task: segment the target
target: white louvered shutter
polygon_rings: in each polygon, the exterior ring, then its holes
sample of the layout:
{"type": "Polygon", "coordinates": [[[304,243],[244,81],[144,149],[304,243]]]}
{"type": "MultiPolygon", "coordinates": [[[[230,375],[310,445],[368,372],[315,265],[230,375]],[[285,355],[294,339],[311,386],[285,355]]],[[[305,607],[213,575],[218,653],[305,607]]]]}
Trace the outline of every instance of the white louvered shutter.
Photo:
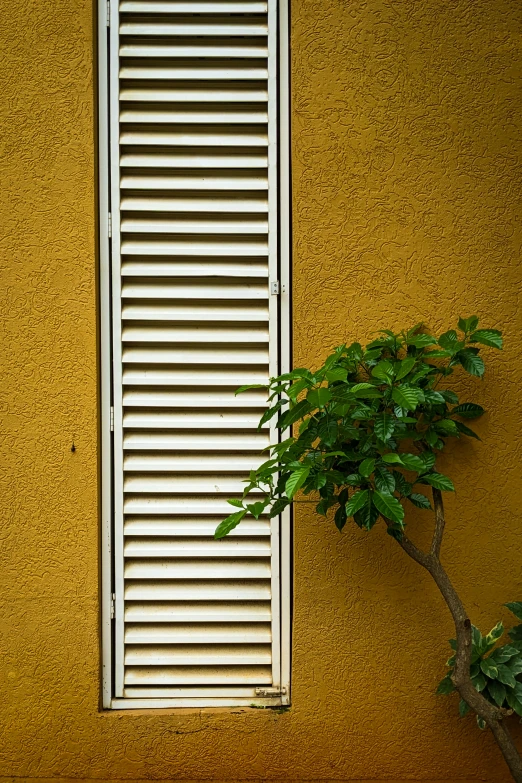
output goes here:
{"type": "Polygon", "coordinates": [[[233,535],[220,542],[213,540],[214,527],[234,509],[225,500],[242,493],[242,479],[265,458],[261,451],[277,437],[275,430],[255,428],[266,404],[262,390],[234,397],[238,385],[262,382],[279,371],[278,296],[272,294],[278,279],[278,166],[277,3],[273,0],[121,0],[118,8],[111,2],[110,62],[114,456],[114,697],[143,705],[281,703],[281,650],[280,519],[242,523],[233,535]]]}

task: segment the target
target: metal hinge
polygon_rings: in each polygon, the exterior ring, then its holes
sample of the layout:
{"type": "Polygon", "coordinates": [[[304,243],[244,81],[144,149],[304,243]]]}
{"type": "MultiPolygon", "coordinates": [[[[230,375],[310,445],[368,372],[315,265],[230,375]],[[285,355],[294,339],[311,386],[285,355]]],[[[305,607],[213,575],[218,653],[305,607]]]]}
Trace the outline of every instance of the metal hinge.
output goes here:
{"type": "Polygon", "coordinates": [[[108,213],[108,237],[111,238],[112,236],[112,214],[110,213],[108,213]]]}
{"type": "Polygon", "coordinates": [[[110,431],[113,432],[114,430],[114,408],[115,407],[111,406],[110,411],[110,431]]]}
{"type": "Polygon", "coordinates": [[[273,696],[284,695],[287,693],[287,689],[285,687],[277,688],[268,687],[264,688],[256,688],[255,690],[256,696],[273,696]]]}
{"type": "Polygon", "coordinates": [[[111,620],[115,618],[115,601],[116,597],[115,593],[112,593],[111,597],[110,608],[110,618],[111,620]]]}
{"type": "Polygon", "coordinates": [[[285,283],[281,284],[279,280],[270,282],[270,291],[271,295],[278,295],[286,293],[286,287],[285,283]]]}
{"type": "Polygon", "coordinates": [[[106,5],[106,23],[107,27],[110,27],[110,0],[107,0],[106,5]]]}

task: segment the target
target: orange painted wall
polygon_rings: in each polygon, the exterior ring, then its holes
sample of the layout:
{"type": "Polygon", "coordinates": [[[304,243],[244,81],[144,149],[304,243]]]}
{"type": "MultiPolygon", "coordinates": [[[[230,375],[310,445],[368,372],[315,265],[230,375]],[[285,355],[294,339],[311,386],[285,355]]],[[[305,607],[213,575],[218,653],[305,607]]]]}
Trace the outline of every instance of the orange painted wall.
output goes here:
{"type": "MultiPolygon", "coordinates": [[[[0,0],[2,149],[1,223],[3,348],[1,565],[0,777],[143,779],[250,779],[507,780],[506,772],[490,737],[456,716],[456,702],[433,695],[444,666],[452,626],[430,582],[380,530],[367,536],[349,528],[342,536],[303,504],[296,509],[293,709],[282,715],[263,710],[99,713],[98,569],[99,535],[95,147],[93,4],[90,0],[0,0]]],[[[459,314],[480,313],[485,324],[505,330],[507,349],[493,359],[483,382],[467,383],[471,393],[491,411],[478,425],[484,443],[459,444],[447,464],[458,490],[448,502],[449,532],[443,557],[476,622],[486,629],[508,615],[501,603],[522,597],[520,487],[521,438],[520,261],[521,6],[514,0],[294,0],[292,25],[294,237],[294,347],[296,364],[318,362],[329,347],[347,339],[368,337],[379,326],[401,327],[423,319],[437,330],[451,327],[459,314]]],[[[425,542],[426,516],[411,520],[411,536],[425,542]]]]}

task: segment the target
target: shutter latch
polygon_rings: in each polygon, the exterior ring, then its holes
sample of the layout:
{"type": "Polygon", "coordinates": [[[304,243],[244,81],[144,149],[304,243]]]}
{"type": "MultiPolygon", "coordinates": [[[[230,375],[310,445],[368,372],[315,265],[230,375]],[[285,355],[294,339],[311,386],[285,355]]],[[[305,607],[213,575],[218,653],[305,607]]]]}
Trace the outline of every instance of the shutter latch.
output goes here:
{"type": "Polygon", "coordinates": [[[106,23],[107,27],[110,27],[110,0],[107,0],[106,5],[106,23]]]}
{"type": "Polygon", "coordinates": [[[111,620],[115,618],[115,601],[116,597],[115,593],[111,593],[110,610],[110,618],[111,620]]]}
{"type": "Polygon", "coordinates": [[[286,293],[286,284],[281,284],[279,280],[274,280],[276,281],[271,281],[270,286],[270,291],[271,295],[278,295],[286,293]]]}
{"type": "Polygon", "coordinates": [[[110,411],[110,431],[113,432],[114,430],[114,408],[115,407],[111,406],[110,411]]]}
{"type": "Polygon", "coordinates": [[[110,213],[108,213],[108,237],[111,238],[112,238],[112,214],[110,213]]]}
{"type": "Polygon", "coordinates": [[[287,689],[285,687],[277,688],[268,687],[262,688],[259,687],[255,689],[256,696],[264,697],[265,696],[273,696],[284,695],[287,693],[287,689]]]}

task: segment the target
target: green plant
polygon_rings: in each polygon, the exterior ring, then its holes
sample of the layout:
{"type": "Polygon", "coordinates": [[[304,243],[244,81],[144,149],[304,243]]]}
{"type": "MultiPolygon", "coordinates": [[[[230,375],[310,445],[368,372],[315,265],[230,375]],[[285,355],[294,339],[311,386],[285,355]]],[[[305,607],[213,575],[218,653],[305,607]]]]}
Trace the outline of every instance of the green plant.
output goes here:
{"type": "MultiPolygon", "coordinates": [[[[470,664],[470,676],[474,686],[490,703],[506,710],[511,710],[522,718],[522,625],[516,626],[509,631],[510,642],[503,645],[496,645],[504,632],[504,626],[500,621],[484,638],[476,627],[472,625],[472,646],[470,664]]],[[[456,655],[452,655],[447,662],[449,670],[437,689],[437,693],[446,695],[456,691],[452,678],[456,655]]],[[[506,605],[518,619],[522,621],[522,602],[513,602],[506,605]]],[[[471,711],[469,705],[461,698],[459,705],[459,712],[462,718],[471,711]]],[[[477,714],[477,724],[482,729],[486,728],[486,722],[477,714]]],[[[456,639],[450,639],[450,646],[456,651],[456,639]]]]}
{"type": "MultiPolygon", "coordinates": [[[[338,346],[317,371],[299,368],[270,380],[267,386],[269,408],[260,420],[260,428],[276,416],[277,428],[283,431],[293,428],[293,433],[269,447],[269,459],[251,471],[242,496],[228,501],[236,510],[220,523],[214,537],[223,538],[248,515],[274,517],[292,503],[297,493],[317,495],[316,511],[325,516],[331,513],[340,531],[350,518],[361,528],[370,531],[380,519],[404,551],[432,576],[452,615],[456,630],[455,653],[450,679],[463,700],[492,731],[515,780],[522,783],[522,763],[503,718],[512,711],[491,701],[477,689],[470,675],[472,651],[472,626],[465,609],[439,558],[446,520],[441,492],[455,490],[452,480],[437,469],[437,457],[450,440],[463,436],[480,439],[466,422],[484,414],[481,406],[472,402],[460,402],[456,392],[446,387],[448,379],[458,367],[475,377],[482,377],[486,368],[480,354],[481,346],[502,349],[502,333],[493,329],[479,329],[477,316],[458,321],[458,330],[450,330],[436,338],[419,325],[399,333],[384,329],[364,348],[358,343],[338,346]],[[405,512],[412,507],[434,511],[435,522],[429,551],[420,550],[405,534],[405,512]],[[431,491],[433,506],[425,491],[431,491]]],[[[260,385],[238,388],[238,394],[260,385]]]]}

